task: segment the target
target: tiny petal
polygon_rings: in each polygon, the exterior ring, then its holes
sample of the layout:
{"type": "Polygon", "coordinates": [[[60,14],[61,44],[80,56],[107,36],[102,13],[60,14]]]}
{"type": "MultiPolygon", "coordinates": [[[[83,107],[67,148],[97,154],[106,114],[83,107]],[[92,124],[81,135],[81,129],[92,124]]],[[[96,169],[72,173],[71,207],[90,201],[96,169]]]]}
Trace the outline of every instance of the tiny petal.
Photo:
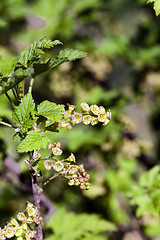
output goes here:
{"type": "Polygon", "coordinates": [[[53,168],[53,164],[50,160],[46,160],[43,164],[46,169],[47,170],[51,170],[53,168]]]}
{"type": "Polygon", "coordinates": [[[58,161],[54,163],[53,167],[55,171],[59,172],[63,170],[64,166],[62,162],[60,161],[58,161]]]}
{"type": "Polygon", "coordinates": [[[58,147],[54,147],[53,149],[52,147],[52,151],[54,155],[61,155],[62,154],[62,150],[58,147]]]}
{"type": "Polygon", "coordinates": [[[76,124],[81,123],[82,119],[82,115],[76,112],[74,112],[74,114],[72,116],[72,122],[76,124]]]}
{"type": "Polygon", "coordinates": [[[90,124],[92,120],[92,117],[90,115],[87,115],[83,116],[83,123],[86,125],[90,124]]]}
{"type": "Polygon", "coordinates": [[[91,105],[90,110],[91,110],[93,114],[98,115],[99,111],[99,107],[96,105],[91,105]]]}
{"type": "Polygon", "coordinates": [[[86,112],[90,111],[90,109],[89,105],[85,102],[81,103],[81,110],[86,112]]]}

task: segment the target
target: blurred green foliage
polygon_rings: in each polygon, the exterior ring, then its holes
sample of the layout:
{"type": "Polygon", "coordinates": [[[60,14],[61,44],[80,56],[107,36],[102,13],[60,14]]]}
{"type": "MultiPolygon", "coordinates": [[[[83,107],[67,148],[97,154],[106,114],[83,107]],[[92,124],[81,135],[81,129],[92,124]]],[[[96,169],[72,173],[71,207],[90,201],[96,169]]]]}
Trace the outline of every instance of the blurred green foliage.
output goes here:
{"type": "MultiPolygon", "coordinates": [[[[44,232],[48,239],[61,239],[65,238],[87,240],[91,238],[97,240],[105,239],[112,240],[151,239],[156,240],[160,239],[159,222],[159,167],[153,167],[159,163],[160,153],[159,149],[160,137],[160,46],[160,19],[156,17],[151,3],[146,5],[146,0],[62,0],[2,0],[0,4],[0,55],[9,59],[14,62],[14,56],[33,42],[45,35],[53,40],[58,39],[65,43],[65,47],[74,48],[88,52],[88,56],[72,63],[65,63],[52,72],[40,75],[35,82],[33,95],[37,104],[46,99],[63,104],[69,103],[77,105],[85,101],[90,104],[103,105],[112,112],[112,120],[107,128],[78,126],[69,131],[64,130],[59,133],[49,133],[49,137],[61,142],[66,156],[72,151],[80,163],[84,163],[85,167],[90,173],[93,190],[88,193],[67,186],[66,182],[58,178],[48,185],[45,192],[54,205],[58,203],[64,207],[57,212],[44,227],[44,232]],[[98,222],[104,220],[116,225],[116,229],[98,228],[98,222]],[[86,222],[86,226],[75,230],[75,226],[68,224],[70,217],[72,222],[82,225],[82,221],[86,222]],[[68,213],[64,208],[74,211],[79,215],[68,213]],[[100,215],[103,220],[96,217],[92,220],[91,212],[95,216],[100,215]],[[93,223],[97,225],[94,230],[89,227],[93,223]],[[60,228],[63,219],[64,229],[60,228]]],[[[16,147],[12,141],[13,132],[0,125],[0,183],[0,227],[4,225],[9,217],[14,215],[23,208],[24,202],[31,198],[28,192],[23,194],[18,190],[23,188],[23,183],[17,183],[13,175],[13,183],[5,182],[8,178],[7,172],[2,160],[4,152],[17,161],[22,170],[23,178],[28,179],[27,170],[24,166],[25,155],[20,155],[15,152],[16,147]]],[[[3,95],[0,98],[0,116],[9,123],[11,118],[11,107],[3,95]]],[[[1,61],[0,68],[3,72],[3,61],[1,61]]],[[[4,74],[10,73],[13,69],[9,69],[4,74]]],[[[53,48],[53,53],[58,53],[53,48]]]]}

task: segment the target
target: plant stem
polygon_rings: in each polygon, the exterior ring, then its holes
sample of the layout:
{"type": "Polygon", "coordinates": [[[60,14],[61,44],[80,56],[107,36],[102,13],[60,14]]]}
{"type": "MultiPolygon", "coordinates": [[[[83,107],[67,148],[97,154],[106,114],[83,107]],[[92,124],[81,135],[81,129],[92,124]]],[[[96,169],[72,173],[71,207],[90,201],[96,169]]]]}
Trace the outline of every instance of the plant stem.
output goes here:
{"type": "Polygon", "coordinates": [[[30,84],[28,92],[31,93],[32,91],[34,80],[34,78],[31,78],[30,84]]]}
{"type": "Polygon", "coordinates": [[[2,121],[0,121],[0,124],[4,125],[8,127],[12,127],[10,128],[14,127],[12,125],[2,121]]]}
{"type": "Polygon", "coordinates": [[[43,188],[52,180],[60,174],[61,173],[58,173],[56,174],[51,177],[43,184],[43,188]]]}
{"type": "MultiPolygon", "coordinates": [[[[31,176],[32,187],[33,195],[34,205],[37,209],[37,215],[40,216],[40,196],[42,191],[40,191],[42,190],[38,188],[37,181],[37,177],[36,173],[33,168],[30,168],[30,172],[31,176]]],[[[43,240],[43,236],[42,227],[41,223],[37,225],[37,230],[36,237],[35,235],[36,240],[43,240]]]]}

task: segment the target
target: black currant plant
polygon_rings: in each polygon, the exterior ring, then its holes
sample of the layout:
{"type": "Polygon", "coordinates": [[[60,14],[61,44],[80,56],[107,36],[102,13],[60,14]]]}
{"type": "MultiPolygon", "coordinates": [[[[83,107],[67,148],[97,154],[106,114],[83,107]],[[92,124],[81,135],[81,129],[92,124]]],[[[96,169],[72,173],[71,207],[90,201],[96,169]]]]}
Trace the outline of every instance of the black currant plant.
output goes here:
{"type": "Polygon", "coordinates": [[[106,111],[104,107],[95,105],[90,106],[84,102],[81,103],[81,109],[79,112],[75,110],[76,106],[68,104],[66,110],[64,105],[58,104],[45,100],[36,107],[32,93],[33,84],[36,76],[44,72],[48,71],[65,62],[81,58],[86,56],[86,52],[70,49],[61,50],[58,55],[52,58],[45,59],[45,51],[53,48],[58,45],[62,44],[59,40],[51,41],[45,37],[32,44],[30,48],[22,51],[18,58],[6,57],[0,59],[1,70],[0,77],[0,94],[5,94],[13,107],[12,120],[10,124],[0,119],[0,124],[13,128],[15,131],[13,138],[13,142],[18,143],[17,150],[18,153],[27,153],[29,158],[24,161],[30,172],[33,195],[33,204],[28,202],[25,212],[18,213],[17,220],[13,218],[3,229],[0,229],[0,239],[15,238],[19,240],[26,239],[33,239],[42,240],[43,238],[40,211],[40,206],[41,194],[48,183],[57,176],[61,176],[67,180],[69,185],[79,186],[81,189],[88,190],[92,189],[89,182],[90,175],[85,170],[83,165],[76,165],[76,158],[72,152],[67,158],[63,159],[61,146],[60,142],[55,142],[54,139],[48,139],[46,131],[58,132],[60,128],[66,128],[71,129],[73,125],[81,123],[94,126],[96,124],[100,123],[104,126],[108,124],[111,119],[111,114],[110,110],[106,111]],[[39,168],[39,161],[43,161],[43,165],[47,170],[54,169],[55,174],[45,182],[40,182],[40,178],[41,174],[39,168]],[[49,152],[47,158],[41,158],[40,149],[48,149],[49,152]],[[30,78],[30,83],[28,92],[24,92],[26,78],[30,78]],[[12,98],[10,94],[12,91],[12,98]]]}

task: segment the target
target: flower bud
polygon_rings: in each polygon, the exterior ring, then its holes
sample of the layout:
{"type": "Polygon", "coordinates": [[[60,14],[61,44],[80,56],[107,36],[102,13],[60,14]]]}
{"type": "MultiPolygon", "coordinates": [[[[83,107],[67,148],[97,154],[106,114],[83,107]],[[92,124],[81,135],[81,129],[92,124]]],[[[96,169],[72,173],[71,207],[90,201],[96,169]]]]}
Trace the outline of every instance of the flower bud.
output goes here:
{"type": "Polygon", "coordinates": [[[75,157],[73,153],[71,153],[71,154],[67,159],[67,161],[74,162],[76,161],[75,157]]]}

